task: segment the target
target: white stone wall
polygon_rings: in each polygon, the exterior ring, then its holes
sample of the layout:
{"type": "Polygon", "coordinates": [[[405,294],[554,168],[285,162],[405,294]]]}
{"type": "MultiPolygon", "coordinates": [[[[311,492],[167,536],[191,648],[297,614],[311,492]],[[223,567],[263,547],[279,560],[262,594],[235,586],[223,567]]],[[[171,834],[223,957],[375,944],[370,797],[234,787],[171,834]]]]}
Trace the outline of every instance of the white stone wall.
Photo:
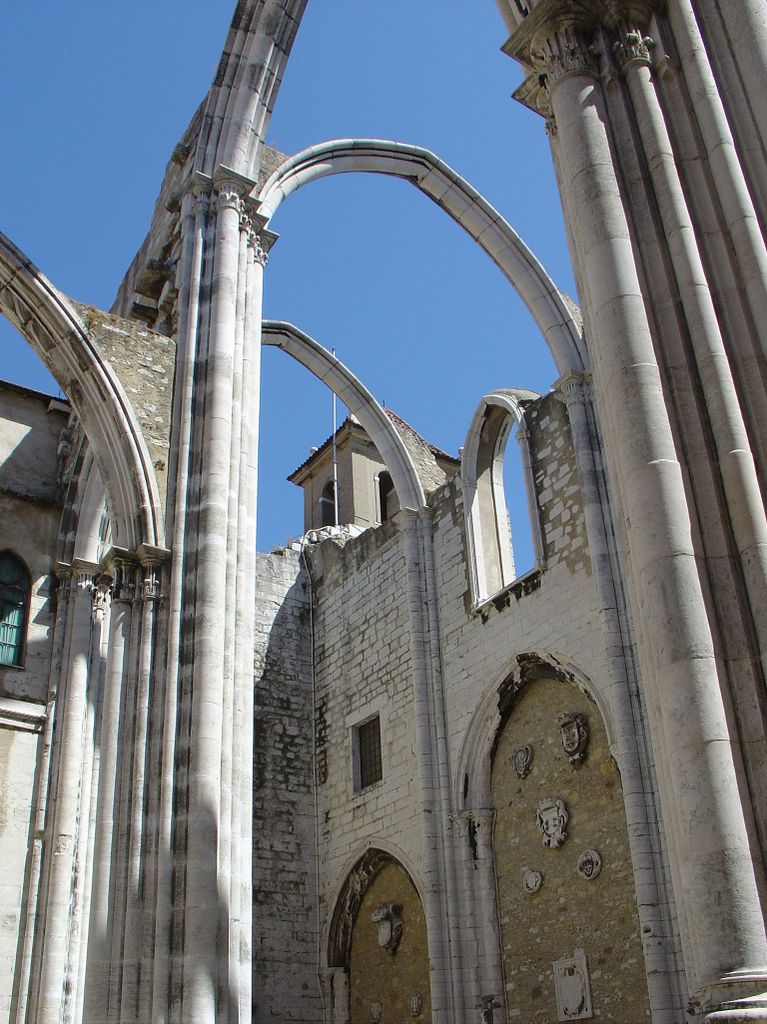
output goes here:
{"type": "MultiPolygon", "coordinates": [[[[339,891],[350,868],[367,847],[379,847],[399,858],[421,889],[426,858],[421,786],[418,772],[415,688],[405,542],[401,518],[344,544],[327,541],[309,553],[316,591],[315,633],[318,707],[319,831],[323,942],[339,891]],[[353,726],[375,714],[380,715],[384,778],[361,793],[353,791],[353,726]]],[[[460,773],[467,732],[488,693],[497,707],[496,692],[524,654],[535,652],[574,670],[606,707],[606,666],[570,435],[563,404],[550,395],[527,414],[547,569],[539,575],[529,575],[477,610],[472,609],[460,482],[455,478],[435,498],[433,520],[435,565],[434,594],[438,608],[451,792],[448,797],[452,811],[462,811],[460,773]]],[[[487,935],[480,934],[487,923],[467,913],[461,918],[461,949],[453,947],[457,970],[472,975],[472,950],[487,950],[487,935]]],[[[458,876],[472,856],[469,843],[457,834],[458,876]]],[[[494,905],[491,877],[484,880],[488,907],[494,905]]],[[[438,779],[438,751],[432,751],[432,779],[438,779]]],[[[468,898],[459,884],[458,903],[468,898]]]]}
{"type": "Polygon", "coordinates": [[[311,725],[312,711],[309,604],[306,578],[297,552],[289,550],[281,554],[259,555],[257,570],[259,588],[256,611],[254,791],[254,1000],[256,1021],[281,1020],[307,1023],[321,1020],[317,967],[316,860],[311,725]]]}
{"type": "Polygon", "coordinates": [[[401,536],[391,522],[340,547],[334,540],[309,553],[317,596],[315,631],[318,708],[319,840],[322,869],[321,896],[324,925],[332,914],[335,895],[350,867],[369,844],[398,854],[420,884],[418,866],[422,858],[422,836],[417,809],[419,794],[416,773],[410,628],[405,591],[406,571],[401,536]],[[383,779],[358,793],[354,789],[352,745],[354,727],[376,714],[380,715],[383,779]]]}

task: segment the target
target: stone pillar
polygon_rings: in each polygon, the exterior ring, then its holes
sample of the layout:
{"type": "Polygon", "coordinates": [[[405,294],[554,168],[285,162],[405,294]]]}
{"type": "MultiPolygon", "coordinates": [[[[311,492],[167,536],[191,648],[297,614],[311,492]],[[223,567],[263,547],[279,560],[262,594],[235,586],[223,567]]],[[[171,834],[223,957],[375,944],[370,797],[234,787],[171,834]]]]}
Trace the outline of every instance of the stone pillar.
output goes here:
{"type": "Polygon", "coordinates": [[[257,432],[252,395],[259,391],[258,362],[253,353],[260,343],[262,264],[252,257],[256,249],[243,197],[254,184],[223,168],[213,178],[213,216],[207,238],[197,344],[196,401],[202,412],[191,454],[187,485],[189,510],[197,509],[196,534],[185,538],[187,556],[196,567],[193,587],[187,587],[185,616],[194,615],[194,640],[187,672],[190,682],[184,713],[190,723],[185,893],[183,912],[183,1021],[205,1022],[250,1012],[250,917],[251,885],[250,818],[252,805],[252,651],[255,574],[255,479],[257,432]],[[210,298],[205,297],[204,282],[210,281],[210,298]]]}
{"type": "Polygon", "coordinates": [[[608,133],[609,123],[594,62],[595,49],[585,27],[559,10],[551,21],[539,21],[527,55],[545,78],[559,137],[561,187],[574,220],[571,231],[578,238],[576,276],[586,300],[584,315],[598,403],[611,442],[606,455],[626,520],[626,540],[631,568],[634,617],[642,622],[641,665],[651,692],[653,743],[662,746],[670,775],[670,799],[664,816],[673,822],[680,846],[677,852],[683,893],[691,929],[686,958],[696,985],[695,1006],[711,1020],[767,1020],[767,949],[711,634],[696,563],[682,474],[675,449],[608,133]]]}
{"type": "Polygon", "coordinates": [[[599,599],[600,621],[610,684],[610,704],[616,731],[614,754],[619,764],[650,1002],[653,1024],[676,1024],[680,1001],[672,985],[673,955],[672,907],[667,907],[671,894],[663,890],[663,869],[652,838],[651,822],[658,821],[657,790],[637,683],[635,662],[629,651],[631,636],[619,561],[612,538],[614,529],[601,466],[601,446],[596,433],[591,379],[588,373],[570,372],[556,382],[557,392],[566,407],[578,472],[593,575],[599,599]]]}
{"type": "Polygon", "coordinates": [[[461,958],[466,968],[464,983],[465,1015],[471,1020],[485,996],[492,992],[496,1005],[495,1024],[505,1024],[506,1020],[502,946],[498,920],[492,836],[495,811],[492,807],[455,812],[452,816],[453,834],[458,843],[457,858],[461,867],[461,958]]]}
{"type": "Polygon", "coordinates": [[[74,594],[68,626],[69,641],[66,653],[66,684],[61,695],[63,699],[57,762],[53,770],[56,781],[55,802],[49,805],[51,814],[46,830],[48,876],[44,931],[41,937],[40,974],[35,1024],[59,1024],[64,1018],[66,999],[74,984],[71,968],[73,919],[78,913],[77,904],[73,906],[72,887],[82,822],[80,800],[88,694],[88,679],[92,618],[93,566],[78,565],[58,573],[63,586],[74,585],[74,594]]]}
{"type": "Polygon", "coordinates": [[[424,584],[424,556],[421,542],[418,512],[406,509],[401,511],[407,570],[408,607],[410,623],[410,654],[413,677],[413,699],[423,852],[424,906],[431,970],[432,1009],[434,1024],[450,1024],[461,1010],[454,1002],[447,930],[449,923],[448,911],[444,904],[446,892],[441,812],[438,790],[435,738],[432,729],[432,710],[429,691],[428,623],[425,610],[427,601],[424,584]]]}
{"type": "Polygon", "coordinates": [[[118,788],[118,765],[120,738],[122,692],[126,656],[131,627],[132,603],[132,565],[120,559],[112,567],[114,573],[109,620],[109,635],[101,718],[100,755],[95,836],[93,851],[93,877],[90,912],[87,976],[84,1012],[84,1021],[97,1020],[105,1015],[109,994],[110,948],[109,938],[112,926],[110,891],[113,870],[112,857],[115,807],[118,788]]]}
{"type": "Polygon", "coordinates": [[[716,312],[676,167],[672,148],[652,81],[650,62],[651,39],[635,26],[624,27],[614,49],[627,81],[669,251],[715,443],[721,477],[730,513],[730,521],[753,614],[753,621],[763,665],[767,672],[767,619],[761,612],[767,605],[767,524],[754,460],[716,312]]]}

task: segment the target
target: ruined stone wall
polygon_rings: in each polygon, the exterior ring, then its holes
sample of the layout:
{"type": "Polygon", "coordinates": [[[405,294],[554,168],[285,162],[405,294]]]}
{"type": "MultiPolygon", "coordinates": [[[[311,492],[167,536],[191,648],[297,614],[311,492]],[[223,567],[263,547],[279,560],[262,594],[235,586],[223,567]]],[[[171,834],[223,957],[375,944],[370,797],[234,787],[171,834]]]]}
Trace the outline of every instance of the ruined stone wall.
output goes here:
{"type": "Polygon", "coordinates": [[[526,415],[540,525],[544,542],[545,570],[526,574],[495,597],[473,610],[465,539],[465,517],[459,481],[451,481],[435,498],[433,524],[447,716],[452,759],[459,759],[466,732],[482,695],[496,690],[520,654],[533,651],[545,653],[557,662],[575,665],[597,690],[607,688],[603,642],[598,616],[599,605],[592,578],[573,449],[564,406],[552,394],[528,405],[526,415]]]}
{"type": "Polygon", "coordinates": [[[410,627],[406,597],[406,570],[400,533],[392,521],[345,543],[328,540],[308,552],[316,593],[315,638],[317,681],[317,755],[320,820],[319,840],[323,875],[321,892],[323,920],[333,914],[333,897],[350,867],[367,846],[382,841],[386,849],[405,849],[416,864],[420,860],[422,837],[413,824],[414,807],[420,798],[416,778],[410,627]],[[361,790],[355,786],[354,755],[355,728],[377,714],[381,723],[382,779],[361,790]]]}
{"type": "MultiPolygon", "coordinates": [[[[325,541],[310,553],[316,598],[315,630],[318,706],[317,710],[322,914],[325,923],[334,910],[332,903],[355,859],[375,844],[394,851],[407,867],[423,864],[422,831],[416,822],[421,790],[416,775],[412,656],[404,540],[397,519],[347,542],[325,541]],[[380,717],[384,777],[366,790],[355,791],[354,735],[357,725],[375,715],[380,717]]],[[[526,413],[546,567],[511,584],[504,592],[477,608],[472,608],[460,479],[451,480],[433,497],[433,529],[435,564],[432,594],[438,603],[452,805],[457,812],[487,806],[478,779],[490,777],[489,753],[481,765],[467,763],[465,745],[470,725],[486,715],[485,750],[489,750],[502,713],[505,678],[533,652],[567,674],[574,671],[608,707],[604,644],[599,619],[599,604],[592,579],[573,449],[564,406],[552,394],[530,404],[526,413]],[[461,764],[467,768],[464,804],[455,798],[465,788],[458,774],[461,764]]],[[[625,936],[637,936],[633,880],[624,856],[626,838],[619,784],[602,731],[597,762],[601,795],[608,793],[617,815],[607,828],[624,846],[609,870],[620,875],[622,890],[618,913],[625,936]]],[[[487,925],[467,908],[462,917],[462,969],[471,974],[471,950],[488,947],[479,930],[487,925]]],[[[471,877],[472,839],[470,831],[457,845],[459,859],[466,860],[471,877]]],[[[572,952],[573,942],[563,937],[558,957],[572,952]]],[[[495,890],[489,880],[484,898],[494,906],[495,890]]],[[[631,953],[642,959],[638,943],[631,953]]]]}
{"type": "Polygon", "coordinates": [[[256,615],[254,779],[254,981],[255,1019],[308,1023],[321,1020],[317,971],[316,860],[311,727],[312,714],[311,641],[307,580],[297,552],[287,551],[258,557],[258,592],[256,615]]]}
{"type": "Polygon", "coordinates": [[[73,302],[103,356],[115,372],[132,405],[149,451],[163,503],[166,496],[176,348],[172,340],[154,332],[139,324],[82,304],[73,302]]]}

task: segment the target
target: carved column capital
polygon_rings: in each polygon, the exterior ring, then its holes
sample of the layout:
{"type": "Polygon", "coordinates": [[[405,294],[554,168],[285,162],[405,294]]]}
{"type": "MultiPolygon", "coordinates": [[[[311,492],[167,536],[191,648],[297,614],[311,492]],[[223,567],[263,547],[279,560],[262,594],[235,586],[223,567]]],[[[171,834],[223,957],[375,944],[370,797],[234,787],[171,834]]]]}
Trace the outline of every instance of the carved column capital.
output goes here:
{"type": "Polygon", "coordinates": [[[564,21],[560,23],[548,23],[537,32],[530,48],[530,58],[534,69],[538,72],[540,85],[550,91],[563,79],[571,75],[588,75],[596,77],[598,70],[597,60],[598,52],[591,40],[591,34],[585,27],[573,21],[564,21]]]}
{"type": "Polygon", "coordinates": [[[241,217],[244,209],[242,197],[240,189],[236,186],[227,182],[223,182],[216,189],[213,195],[213,202],[218,212],[229,209],[236,211],[239,217],[241,217]]]}
{"type": "Polygon", "coordinates": [[[618,38],[614,43],[612,49],[614,58],[621,71],[625,71],[630,65],[637,63],[649,66],[651,62],[651,52],[655,45],[653,38],[645,34],[636,26],[622,25],[617,34],[618,38]]]}
{"type": "Polygon", "coordinates": [[[196,216],[199,213],[208,214],[212,204],[212,194],[209,188],[201,185],[196,185],[192,193],[193,199],[193,211],[196,216]]]}
{"type": "Polygon", "coordinates": [[[248,220],[247,233],[247,242],[248,248],[255,262],[264,267],[268,264],[268,256],[269,246],[265,244],[265,240],[251,220],[248,220]]]}
{"type": "Polygon", "coordinates": [[[150,563],[143,566],[143,578],[141,584],[141,591],[140,595],[142,601],[152,601],[157,600],[161,597],[160,586],[160,582],[157,563],[150,563]]]}
{"type": "Polygon", "coordinates": [[[554,389],[555,396],[568,407],[574,404],[585,404],[591,402],[593,396],[591,374],[586,372],[568,371],[555,382],[554,389]]]}
{"type": "Polygon", "coordinates": [[[95,578],[92,594],[92,609],[94,621],[98,622],[103,621],[106,612],[109,606],[111,594],[112,578],[107,575],[100,575],[95,578]]]}

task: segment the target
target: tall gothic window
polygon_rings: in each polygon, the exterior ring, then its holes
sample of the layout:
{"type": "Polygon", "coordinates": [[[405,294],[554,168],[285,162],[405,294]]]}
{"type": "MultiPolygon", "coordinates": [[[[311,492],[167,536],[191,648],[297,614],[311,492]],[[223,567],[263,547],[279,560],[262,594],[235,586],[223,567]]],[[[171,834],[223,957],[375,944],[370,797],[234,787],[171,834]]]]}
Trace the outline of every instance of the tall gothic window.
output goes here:
{"type": "Polygon", "coordinates": [[[517,389],[502,389],[483,398],[469,428],[462,458],[462,474],[467,514],[467,527],[473,599],[475,603],[484,601],[512,583],[529,565],[533,558],[535,567],[543,568],[543,548],[528,445],[528,436],[524,421],[524,400],[537,397],[534,393],[517,389]],[[527,506],[527,523],[517,517],[514,522],[526,535],[517,534],[515,539],[525,542],[516,545],[524,557],[517,560],[512,542],[512,526],[504,486],[504,476],[509,476],[517,491],[523,491],[527,506]],[[517,465],[507,450],[511,438],[520,443],[515,452],[517,465]]]}
{"type": "Polygon", "coordinates": [[[30,588],[30,577],[23,563],[8,551],[0,553],[0,665],[18,666],[22,664],[24,649],[30,588]]]}

